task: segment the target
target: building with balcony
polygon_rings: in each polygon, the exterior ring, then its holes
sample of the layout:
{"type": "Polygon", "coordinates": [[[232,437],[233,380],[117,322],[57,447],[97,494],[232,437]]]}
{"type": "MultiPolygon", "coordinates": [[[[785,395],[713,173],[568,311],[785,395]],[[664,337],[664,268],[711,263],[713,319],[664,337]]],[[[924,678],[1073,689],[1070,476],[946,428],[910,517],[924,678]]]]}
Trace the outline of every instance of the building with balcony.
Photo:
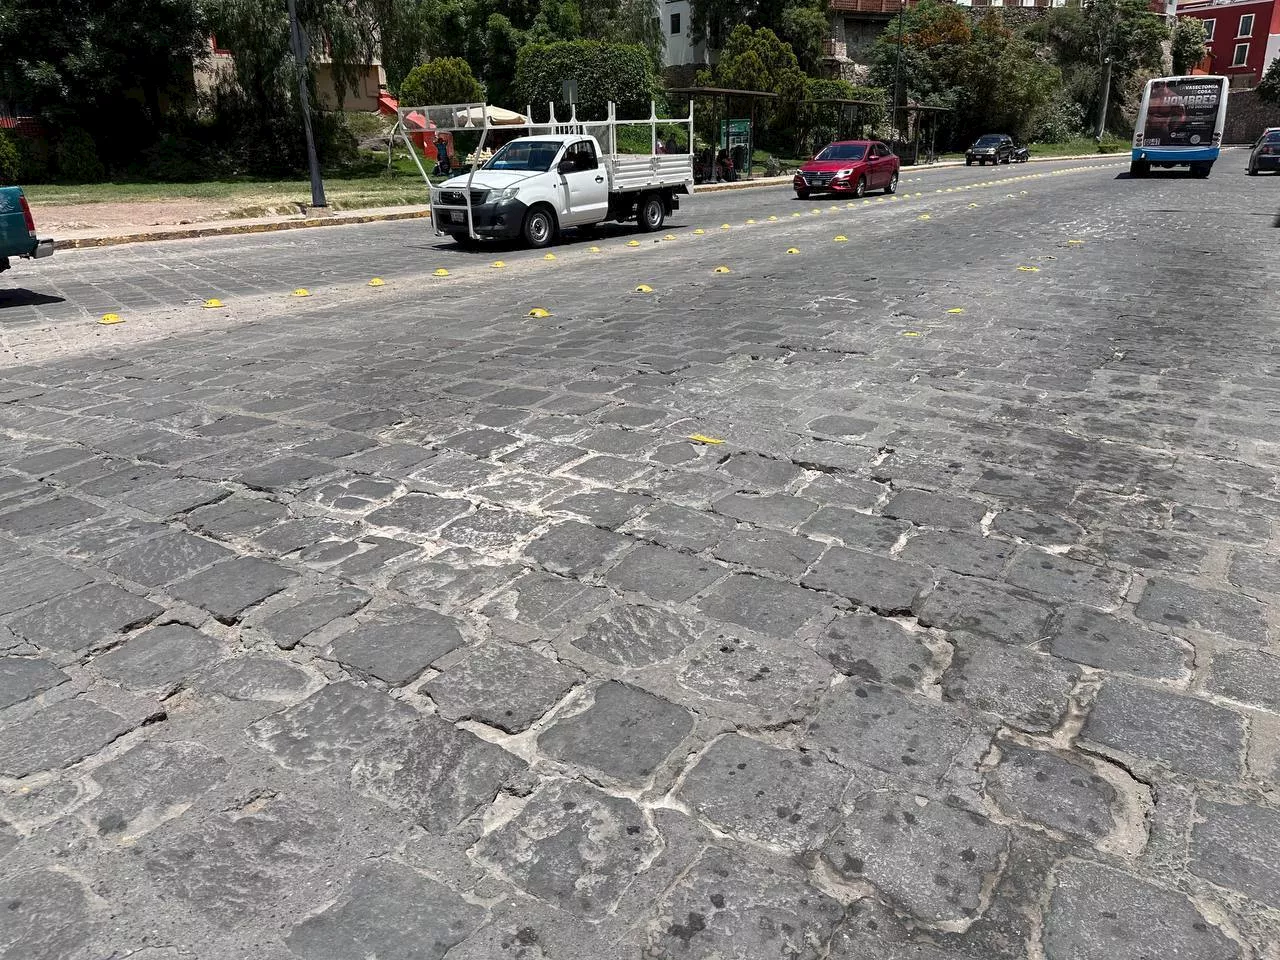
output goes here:
{"type": "Polygon", "coordinates": [[[1269,66],[1280,54],[1280,0],[1228,0],[1224,2],[1200,1],[1202,2],[1179,2],[1176,7],[1176,15],[1196,18],[1203,21],[1208,35],[1208,54],[1198,68],[1205,73],[1228,76],[1233,87],[1251,88],[1256,86],[1269,66]]]}

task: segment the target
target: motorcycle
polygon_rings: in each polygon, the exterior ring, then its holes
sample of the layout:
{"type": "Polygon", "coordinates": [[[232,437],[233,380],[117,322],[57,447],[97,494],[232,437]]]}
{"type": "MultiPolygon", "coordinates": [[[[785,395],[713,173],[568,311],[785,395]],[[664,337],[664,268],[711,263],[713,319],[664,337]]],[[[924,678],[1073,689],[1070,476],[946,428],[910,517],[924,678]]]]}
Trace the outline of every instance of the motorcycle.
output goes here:
{"type": "Polygon", "coordinates": [[[1029,149],[1024,146],[1016,146],[1011,157],[1011,162],[1017,163],[1028,162],[1030,158],[1029,149]]]}

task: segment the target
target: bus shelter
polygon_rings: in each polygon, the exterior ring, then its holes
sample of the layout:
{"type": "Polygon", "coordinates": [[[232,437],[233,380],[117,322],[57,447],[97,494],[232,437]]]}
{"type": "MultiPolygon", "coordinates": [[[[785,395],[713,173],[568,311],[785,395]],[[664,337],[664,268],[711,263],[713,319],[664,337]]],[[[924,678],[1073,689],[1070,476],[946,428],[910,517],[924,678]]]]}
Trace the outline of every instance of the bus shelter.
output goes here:
{"type": "Polygon", "coordinates": [[[745,179],[751,179],[757,117],[760,101],[779,101],[779,94],[758,91],[702,86],[668,89],[669,94],[687,97],[692,100],[705,99],[713,102],[712,129],[718,132],[717,145],[705,158],[695,151],[695,178],[702,182],[718,182],[727,178],[738,179],[740,171],[745,174],[745,179]],[[744,162],[740,168],[735,164],[730,173],[721,159],[720,152],[728,154],[735,140],[741,141],[739,122],[747,119],[747,137],[743,148],[744,162]],[[745,102],[746,117],[734,117],[732,107],[745,102]],[[722,139],[729,141],[724,148],[718,146],[722,139]]]}

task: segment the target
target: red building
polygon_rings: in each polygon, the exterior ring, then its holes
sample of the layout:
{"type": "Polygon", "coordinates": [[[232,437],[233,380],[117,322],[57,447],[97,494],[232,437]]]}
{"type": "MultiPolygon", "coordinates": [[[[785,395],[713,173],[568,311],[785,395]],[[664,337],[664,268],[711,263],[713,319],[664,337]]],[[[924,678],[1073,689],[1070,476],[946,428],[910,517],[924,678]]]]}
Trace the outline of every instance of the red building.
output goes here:
{"type": "Polygon", "coordinates": [[[1280,55],[1280,0],[1229,0],[1222,2],[1200,0],[1196,2],[1178,2],[1176,10],[1178,16],[1194,17],[1204,21],[1209,38],[1208,55],[1200,66],[1206,73],[1231,77],[1232,86],[1254,87],[1269,65],[1280,55]]]}

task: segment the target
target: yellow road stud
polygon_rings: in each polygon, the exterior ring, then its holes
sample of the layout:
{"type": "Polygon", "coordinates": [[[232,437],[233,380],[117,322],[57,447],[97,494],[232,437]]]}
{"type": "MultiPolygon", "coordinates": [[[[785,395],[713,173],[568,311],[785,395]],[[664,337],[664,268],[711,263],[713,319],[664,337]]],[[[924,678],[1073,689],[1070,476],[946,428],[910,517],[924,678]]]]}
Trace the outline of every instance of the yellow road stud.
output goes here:
{"type": "Polygon", "coordinates": [[[224,305],[222,301],[216,298],[205,299],[202,305],[204,309],[216,309],[224,307],[224,305]]]}
{"type": "Polygon", "coordinates": [[[730,268],[726,266],[721,265],[714,268],[714,273],[719,274],[727,274],[731,272],[730,268]]]}
{"type": "Polygon", "coordinates": [[[839,243],[843,243],[848,242],[848,237],[844,235],[838,235],[833,238],[833,242],[839,243]]]}
{"type": "Polygon", "coordinates": [[[702,444],[713,445],[719,445],[725,442],[723,439],[715,438],[700,434],[693,434],[688,437],[689,440],[702,444]]]}
{"type": "Polygon", "coordinates": [[[551,316],[550,312],[543,308],[538,307],[530,310],[527,315],[533,318],[545,318],[551,316]]]}
{"type": "Polygon", "coordinates": [[[305,288],[298,288],[292,291],[292,296],[297,297],[308,297],[312,294],[305,288]]]}
{"type": "Polygon", "coordinates": [[[644,284],[640,284],[634,288],[634,292],[643,294],[647,294],[652,292],[652,288],[648,285],[644,284]]]}
{"type": "Polygon", "coordinates": [[[557,259],[556,255],[553,253],[548,252],[548,253],[544,255],[542,259],[545,261],[553,261],[557,259]]]}
{"type": "Polygon", "coordinates": [[[789,255],[796,255],[800,254],[800,249],[792,247],[785,252],[789,255]]]}
{"type": "Polygon", "coordinates": [[[103,325],[111,325],[125,322],[124,319],[117,314],[113,313],[105,313],[97,322],[103,325]]]}
{"type": "Polygon", "coordinates": [[[964,308],[960,308],[951,308],[946,311],[946,313],[956,315],[965,313],[964,308]]]}
{"type": "Polygon", "coordinates": [[[385,281],[379,277],[375,277],[368,282],[368,286],[373,287],[380,287],[385,285],[385,281]]]}

